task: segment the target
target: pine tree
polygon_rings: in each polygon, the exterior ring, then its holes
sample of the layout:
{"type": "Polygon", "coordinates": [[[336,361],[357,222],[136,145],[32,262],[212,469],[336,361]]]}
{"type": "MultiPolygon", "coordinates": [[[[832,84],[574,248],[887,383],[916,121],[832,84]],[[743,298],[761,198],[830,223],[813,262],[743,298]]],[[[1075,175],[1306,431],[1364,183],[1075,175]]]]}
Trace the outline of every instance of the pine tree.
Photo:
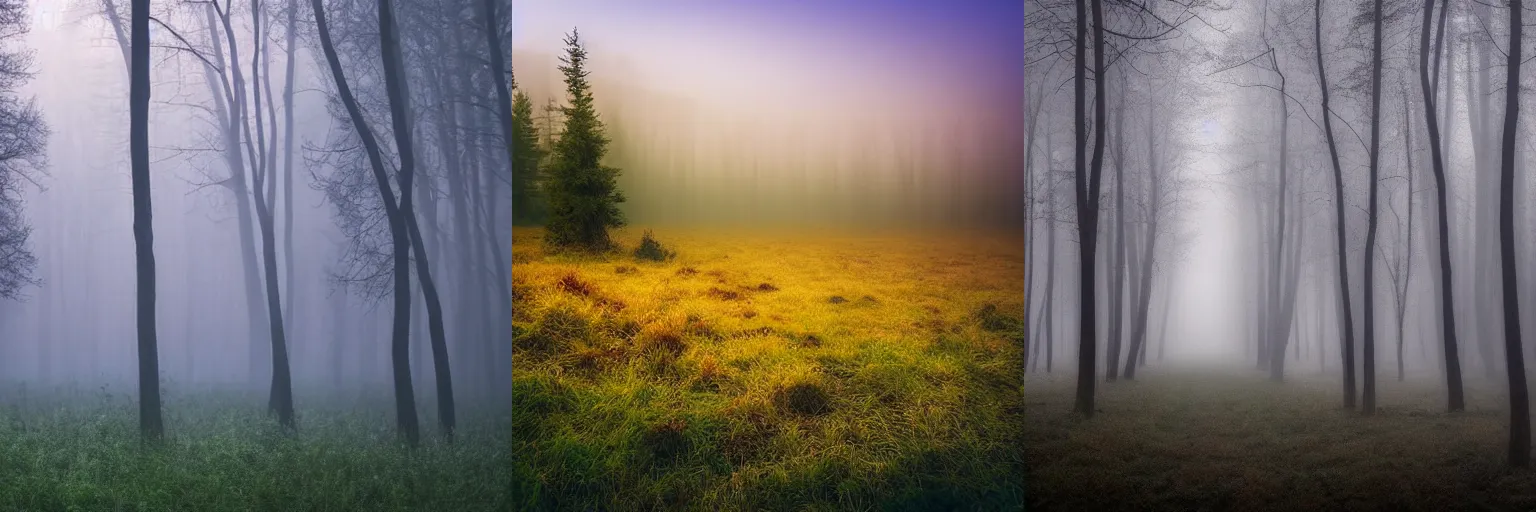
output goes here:
{"type": "Polygon", "coordinates": [[[623,212],[617,206],[625,200],[617,188],[616,179],[621,170],[600,164],[609,140],[603,133],[603,126],[595,109],[585,66],[586,52],[579,42],[578,33],[574,30],[565,40],[567,55],[561,58],[560,71],[564,74],[571,105],[561,108],[565,118],[564,131],[555,146],[545,191],[550,211],[546,242],[554,247],[600,251],[610,249],[612,244],[607,229],[624,226],[623,212]]]}
{"type": "Polygon", "coordinates": [[[543,151],[539,144],[539,133],[534,123],[532,102],[522,90],[516,90],[512,107],[513,122],[512,131],[513,156],[512,171],[513,215],[514,223],[520,224],[538,221],[539,204],[538,190],[540,163],[543,158],[543,151]]]}

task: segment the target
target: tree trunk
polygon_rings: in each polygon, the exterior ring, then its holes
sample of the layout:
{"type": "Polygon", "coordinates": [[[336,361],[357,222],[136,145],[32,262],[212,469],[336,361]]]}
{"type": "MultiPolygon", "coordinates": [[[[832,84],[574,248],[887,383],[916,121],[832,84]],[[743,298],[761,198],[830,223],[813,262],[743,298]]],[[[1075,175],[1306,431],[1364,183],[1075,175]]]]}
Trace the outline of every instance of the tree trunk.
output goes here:
{"type": "Polygon", "coordinates": [[[1085,90],[1087,21],[1087,0],[1078,0],[1077,35],[1077,58],[1078,68],[1074,78],[1076,139],[1075,144],[1075,182],[1080,245],[1079,257],[1080,269],[1079,355],[1075,411],[1089,418],[1095,413],[1094,400],[1096,349],[1095,259],[1099,216],[1099,197],[1101,181],[1105,111],[1104,56],[1101,0],[1092,0],[1092,22],[1094,29],[1095,110],[1094,119],[1095,132],[1092,164],[1086,161],[1087,146],[1085,90]]]}
{"type": "Polygon", "coordinates": [[[1382,46],[1383,0],[1375,0],[1373,15],[1373,45],[1371,91],[1371,126],[1368,177],[1368,201],[1366,245],[1363,252],[1364,264],[1363,304],[1364,310],[1363,322],[1362,373],[1362,414],[1374,415],[1376,402],[1375,383],[1375,313],[1374,288],[1375,241],[1378,221],[1380,106],[1380,89],[1382,62],[1382,46]]]}
{"type": "Polygon", "coordinates": [[[1499,222],[1503,277],[1502,289],[1505,336],[1505,357],[1509,388],[1510,412],[1510,427],[1509,464],[1517,469],[1530,466],[1531,435],[1528,392],[1525,374],[1516,278],[1514,203],[1514,180],[1519,108],[1519,84],[1522,48],[1522,0],[1510,0],[1509,38],[1507,68],[1505,117],[1503,131],[1500,182],[1499,222]]]}
{"type": "Polygon", "coordinates": [[[1346,224],[1343,183],[1336,142],[1332,131],[1330,99],[1322,48],[1321,19],[1322,0],[1316,0],[1314,18],[1315,51],[1322,105],[1325,137],[1327,142],[1334,179],[1334,200],[1337,228],[1337,256],[1339,292],[1339,311],[1341,315],[1342,346],[1341,351],[1343,372],[1344,404],[1345,409],[1354,409],[1356,404],[1356,388],[1353,358],[1353,326],[1349,288],[1347,254],[1346,224]]]}
{"type": "MultiPolygon", "coordinates": [[[[1420,81],[1424,98],[1425,116],[1431,151],[1431,161],[1436,184],[1436,203],[1438,230],[1438,260],[1439,273],[1438,288],[1441,310],[1443,345],[1443,356],[1446,372],[1448,398],[1447,407],[1449,413],[1464,410],[1464,396],[1456,337],[1450,249],[1446,172],[1441,147],[1441,139],[1438,122],[1434,114],[1435,92],[1428,74],[1429,21],[1434,0],[1427,0],[1420,40],[1420,81]]],[[[1435,46],[1437,55],[1441,47],[1441,41],[1437,41],[1435,46]]],[[[1441,9],[1450,9],[1448,4],[1441,9]]],[[[1435,66],[1438,71],[1438,58],[1435,66]]]]}
{"type": "MultiPolygon", "coordinates": [[[[1123,338],[1122,331],[1124,312],[1126,265],[1125,209],[1124,152],[1124,137],[1123,122],[1124,116],[1125,72],[1115,72],[1121,85],[1118,91],[1119,100],[1114,114],[1114,143],[1115,215],[1114,222],[1115,226],[1109,284],[1107,356],[1106,377],[1109,382],[1117,379],[1120,352],[1123,338]]],[[[1131,348],[1127,359],[1132,362],[1135,358],[1135,349],[1131,348]]]]}
{"type": "Polygon", "coordinates": [[[155,297],[156,272],[154,259],[148,133],[148,117],[151,88],[149,76],[149,0],[131,0],[130,151],[131,155],[137,291],[136,321],[137,327],[139,386],[139,410],[141,434],[146,442],[159,442],[163,436],[156,330],[155,297]]]}
{"type": "MultiPolygon", "coordinates": [[[[409,117],[409,102],[408,83],[403,69],[404,61],[400,51],[398,34],[394,19],[393,0],[379,0],[379,25],[384,76],[390,107],[393,130],[400,159],[400,168],[396,177],[401,196],[399,213],[415,256],[417,275],[425,296],[435,373],[439,420],[446,439],[451,441],[455,424],[455,416],[451,378],[443,327],[440,301],[431,273],[412,202],[412,187],[416,162],[412,138],[413,127],[409,117]]],[[[395,265],[403,267],[408,260],[396,259],[395,265]]]]}
{"type": "MultiPolygon", "coordinates": [[[[340,97],[369,158],[370,166],[383,201],[390,226],[394,260],[394,313],[391,349],[393,376],[397,416],[397,428],[411,447],[419,445],[419,428],[410,374],[409,359],[410,286],[408,261],[409,257],[409,233],[388,180],[380,149],[347,83],[332,41],[321,0],[311,0],[311,6],[314,13],[320,42],[340,97]]],[[[403,187],[402,192],[408,191],[410,187],[403,187]]]]}

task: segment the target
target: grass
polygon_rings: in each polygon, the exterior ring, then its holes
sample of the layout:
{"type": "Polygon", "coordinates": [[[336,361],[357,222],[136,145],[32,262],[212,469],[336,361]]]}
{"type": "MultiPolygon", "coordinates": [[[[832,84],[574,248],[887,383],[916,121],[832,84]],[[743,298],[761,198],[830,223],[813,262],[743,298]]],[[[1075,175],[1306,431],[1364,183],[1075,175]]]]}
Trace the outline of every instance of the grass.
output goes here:
{"type": "MultiPolygon", "coordinates": [[[[266,510],[340,511],[507,510],[511,502],[506,415],[462,411],[457,442],[448,445],[427,434],[421,447],[413,452],[395,442],[393,408],[385,395],[361,407],[323,404],[300,408],[298,434],[282,436],[274,420],[265,415],[264,396],[208,392],[185,396],[168,395],[164,408],[167,434],[161,446],[144,447],[138,432],[137,403],[103,389],[93,393],[39,392],[7,385],[0,416],[0,511],[243,511],[266,510]]],[[[435,431],[430,414],[424,414],[424,434],[435,431]]]]}
{"type": "MultiPolygon", "coordinates": [[[[1015,324],[984,321],[977,312],[1022,312],[1022,246],[1017,239],[966,235],[843,238],[804,234],[726,234],[697,231],[656,233],[675,256],[660,262],[636,259],[628,251],[592,256],[546,255],[538,229],[514,231],[513,493],[519,510],[1018,510],[1022,505],[1022,348],[1016,330],[988,328],[1015,324]]],[[[618,233],[616,238],[634,246],[635,233],[618,233]]]]}
{"type": "Polygon", "coordinates": [[[1343,410],[1338,379],[1302,378],[1276,385],[1257,372],[1153,371],[1134,382],[1100,383],[1095,417],[1085,420],[1072,413],[1074,377],[1031,374],[1026,385],[1028,401],[1025,441],[1029,463],[1026,489],[1028,510],[1386,510],[1397,511],[1530,510],[1536,507],[1536,473],[1506,469],[1507,399],[1488,389],[1472,388],[1466,412],[1446,415],[1443,386],[1429,379],[1402,384],[1384,379],[1379,388],[1379,412],[1371,418],[1343,410]]]}

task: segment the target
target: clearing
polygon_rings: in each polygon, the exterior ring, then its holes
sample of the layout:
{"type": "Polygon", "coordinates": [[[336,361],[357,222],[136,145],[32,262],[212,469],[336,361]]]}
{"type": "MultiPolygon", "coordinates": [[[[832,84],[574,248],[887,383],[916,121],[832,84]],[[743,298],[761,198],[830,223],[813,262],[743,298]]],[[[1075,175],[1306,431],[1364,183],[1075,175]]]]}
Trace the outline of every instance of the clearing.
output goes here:
{"type": "MultiPolygon", "coordinates": [[[[1022,240],[1016,235],[866,235],[855,238],[806,233],[659,231],[656,238],[679,255],[665,262],[637,261],[628,251],[595,258],[545,254],[540,229],[514,231],[513,493],[522,509],[641,510],[1017,510],[1023,505],[1022,283],[1022,240]]],[[[628,229],[614,235],[627,249],[635,248],[640,232],[628,229]]]]}
{"type": "Polygon", "coordinates": [[[1536,506],[1536,473],[1506,469],[1507,431],[1507,401],[1494,386],[1468,378],[1467,411],[1446,415],[1444,386],[1429,375],[1404,383],[1379,379],[1378,414],[1368,418],[1342,409],[1342,387],[1336,375],[1290,377],[1284,385],[1267,381],[1267,372],[1153,368],[1133,382],[1098,383],[1097,414],[1087,421],[1072,413],[1075,377],[1067,374],[1030,374],[1026,383],[1027,409],[1025,436],[1028,465],[1026,491],[1028,510],[1291,510],[1304,511],[1351,510],[1415,511],[1529,510],[1536,506]]]}

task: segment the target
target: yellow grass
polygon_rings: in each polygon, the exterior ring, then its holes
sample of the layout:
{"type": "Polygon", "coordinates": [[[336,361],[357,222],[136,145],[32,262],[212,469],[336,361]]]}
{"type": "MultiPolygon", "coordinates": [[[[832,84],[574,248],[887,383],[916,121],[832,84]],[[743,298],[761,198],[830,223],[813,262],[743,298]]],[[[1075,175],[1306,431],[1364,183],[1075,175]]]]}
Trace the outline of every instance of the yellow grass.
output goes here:
{"type": "MultiPolygon", "coordinates": [[[[984,234],[847,236],[789,232],[745,234],[662,229],[655,237],[679,255],[663,263],[639,261],[626,252],[596,256],[548,255],[539,230],[514,231],[514,389],[516,458],[515,485],[527,508],[810,509],[833,510],[1017,509],[1022,503],[1022,334],[1022,239],[984,234]]],[[[614,233],[624,247],[633,249],[641,234],[637,230],[614,233]]]]}

